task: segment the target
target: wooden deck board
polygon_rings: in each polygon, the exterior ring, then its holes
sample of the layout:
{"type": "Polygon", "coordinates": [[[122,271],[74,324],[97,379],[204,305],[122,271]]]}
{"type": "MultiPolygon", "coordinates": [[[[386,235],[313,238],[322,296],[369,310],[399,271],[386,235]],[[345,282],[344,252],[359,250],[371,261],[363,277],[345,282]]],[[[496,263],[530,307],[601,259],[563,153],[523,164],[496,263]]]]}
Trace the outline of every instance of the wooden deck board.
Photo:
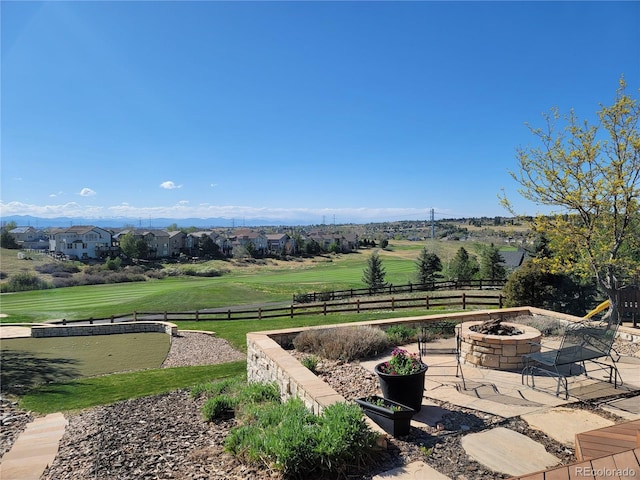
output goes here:
{"type": "Polygon", "coordinates": [[[576,456],[578,460],[588,459],[600,457],[607,454],[613,454],[632,449],[638,446],[638,433],[640,430],[640,420],[636,420],[577,434],[576,435],[576,456]]]}

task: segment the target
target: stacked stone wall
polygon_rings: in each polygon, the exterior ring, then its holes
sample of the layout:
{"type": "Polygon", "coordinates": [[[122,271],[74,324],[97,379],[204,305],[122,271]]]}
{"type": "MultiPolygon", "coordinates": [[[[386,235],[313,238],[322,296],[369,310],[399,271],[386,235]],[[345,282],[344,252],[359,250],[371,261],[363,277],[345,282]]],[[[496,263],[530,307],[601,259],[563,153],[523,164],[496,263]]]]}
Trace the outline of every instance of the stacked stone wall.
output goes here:
{"type": "Polygon", "coordinates": [[[31,336],[37,338],[73,336],[106,335],[132,333],[151,333],[156,332],[168,334],[172,336],[177,336],[177,325],[167,322],[152,322],[144,321],[142,322],[124,322],[104,324],[82,325],[59,325],[33,326],[31,329],[31,336]]]}

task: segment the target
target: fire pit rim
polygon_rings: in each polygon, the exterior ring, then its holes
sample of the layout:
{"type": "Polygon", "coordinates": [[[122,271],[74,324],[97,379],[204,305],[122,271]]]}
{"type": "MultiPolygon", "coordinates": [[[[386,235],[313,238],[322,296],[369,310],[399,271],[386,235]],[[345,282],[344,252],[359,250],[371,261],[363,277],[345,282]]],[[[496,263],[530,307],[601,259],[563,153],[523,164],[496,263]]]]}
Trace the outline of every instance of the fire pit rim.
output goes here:
{"type": "Polygon", "coordinates": [[[473,331],[469,327],[483,324],[483,321],[469,321],[461,324],[460,334],[463,339],[465,338],[478,341],[487,341],[491,343],[492,339],[495,343],[510,344],[521,343],[524,341],[539,341],[541,337],[541,332],[533,327],[517,323],[509,322],[501,322],[505,325],[514,327],[523,332],[522,333],[513,335],[507,335],[487,334],[473,331]]]}

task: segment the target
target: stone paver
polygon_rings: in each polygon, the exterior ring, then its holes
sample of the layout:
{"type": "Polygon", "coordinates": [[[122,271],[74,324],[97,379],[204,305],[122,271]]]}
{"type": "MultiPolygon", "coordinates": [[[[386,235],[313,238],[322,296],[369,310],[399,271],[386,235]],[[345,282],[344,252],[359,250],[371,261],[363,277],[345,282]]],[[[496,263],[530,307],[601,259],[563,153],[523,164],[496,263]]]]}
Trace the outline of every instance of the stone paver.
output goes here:
{"type": "Polygon", "coordinates": [[[570,446],[574,446],[575,434],[608,426],[613,425],[613,421],[604,418],[594,413],[585,410],[557,407],[545,411],[522,415],[522,418],[533,428],[544,432],[552,438],[565,445],[570,446]]]}
{"type": "Polygon", "coordinates": [[[468,434],[462,438],[461,443],[466,453],[473,459],[492,470],[514,476],[547,469],[558,464],[560,460],[546,451],[543,445],[520,433],[502,427],[498,427],[483,432],[468,434]]]}
{"type": "Polygon", "coordinates": [[[451,480],[447,477],[423,462],[414,462],[402,467],[391,470],[378,475],[374,476],[372,480],[442,480],[451,480]]]}
{"type": "Polygon", "coordinates": [[[2,458],[0,462],[0,479],[5,480],[38,480],[48,465],[53,462],[57,454],[60,441],[67,425],[67,421],[62,413],[53,413],[37,419],[28,424],[26,429],[20,434],[10,450],[2,458]]]}

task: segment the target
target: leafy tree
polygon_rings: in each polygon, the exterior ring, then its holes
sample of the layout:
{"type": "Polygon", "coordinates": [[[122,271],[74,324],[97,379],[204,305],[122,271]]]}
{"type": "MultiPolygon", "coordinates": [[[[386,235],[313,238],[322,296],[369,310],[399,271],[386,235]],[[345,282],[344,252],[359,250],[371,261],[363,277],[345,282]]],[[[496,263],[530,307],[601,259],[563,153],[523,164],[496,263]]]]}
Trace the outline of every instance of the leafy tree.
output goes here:
{"type": "Polygon", "coordinates": [[[442,263],[439,257],[435,253],[429,252],[425,246],[420,253],[416,262],[417,270],[417,275],[416,275],[418,283],[423,284],[429,284],[434,282],[443,276],[437,272],[442,271],[442,263]]]}
{"type": "MultiPolygon", "coordinates": [[[[519,171],[510,173],[521,187],[520,192],[523,197],[540,205],[560,207],[562,214],[536,217],[533,229],[548,236],[555,260],[547,265],[551,273],[571,272],[583,278],[593,278],[612,303],[609,313],[611,322],[618,322],[619,290],[640,273],[640,265],[634,257],[640,249],[640,135],[639,127],[640,106],[638,101],[625,93],[626,83],[622,77],[613,105],[601,107],[598,113],[599,123],[595,125],[580,121],[573,110],[562,117],[556,108],[545,116],[546,128],[529,128],[540,146],[517,149],[519,171]]],[[[503,196],[502,203],[514,213],[508,199],[503,196]]]]}
{"type": "Polygon", "coordinates": [[[120,239],[120,248],[122,253],[127,257],[132,259],[135,258],[146,258],[148,254],[148,246],[144,239],[140,238],[136,238],[132,232],[129,232],[120,239]]]}
{"type": "Polygon", "coordinates": [[[498,248],[493,244],[482,247],[480,258],[480,276],[482,279],[495,280],[504,280],[506,277],[506,270],[503,264],[504,260],[498,248]]]}
{"type": "Polygon", "coordinates": [[[364,268],[362,280],[368,287],[374,291],[384,288],[387,284],[385,280],[386,272],[382,264],[382,262],[377,253],[373,253],[369,258],[367,262],[367,267],[364,268]]]}
{"type": "Polygon", "coordinates": [[[505,306],[509,307],[522,306],[531,306],[571,314],[578,316],[583,316],[595,299],[596,287],[594,282],[585,282],[570,275],[559,273],[551,273],[541,262],[531,259],[525,262],[521,267],[510,275],[503,290],[505,297],[505,306]]]}
{"type": "Polygon", "coordinates": [[[479,270],[479,266],[476,257],[469,254],[464,247],[460,247],[455,256],[451,262],[449,270],[449,278],[461,281],[468,281],[473,279],[479,270]]]}
{"type": "Polygon", "coordinates": [[[135,258],[136,248],[136,239],[132,232],[128,232],[120,238],[119,242],[121,251],[126,257],[131,258],[135,258]]]}
{"type": "Polygon", "coordinates": [[[384,238],[380,241],[380,248],[385,249],[388,247],[389,243],[388,239],[384,238]]]}

